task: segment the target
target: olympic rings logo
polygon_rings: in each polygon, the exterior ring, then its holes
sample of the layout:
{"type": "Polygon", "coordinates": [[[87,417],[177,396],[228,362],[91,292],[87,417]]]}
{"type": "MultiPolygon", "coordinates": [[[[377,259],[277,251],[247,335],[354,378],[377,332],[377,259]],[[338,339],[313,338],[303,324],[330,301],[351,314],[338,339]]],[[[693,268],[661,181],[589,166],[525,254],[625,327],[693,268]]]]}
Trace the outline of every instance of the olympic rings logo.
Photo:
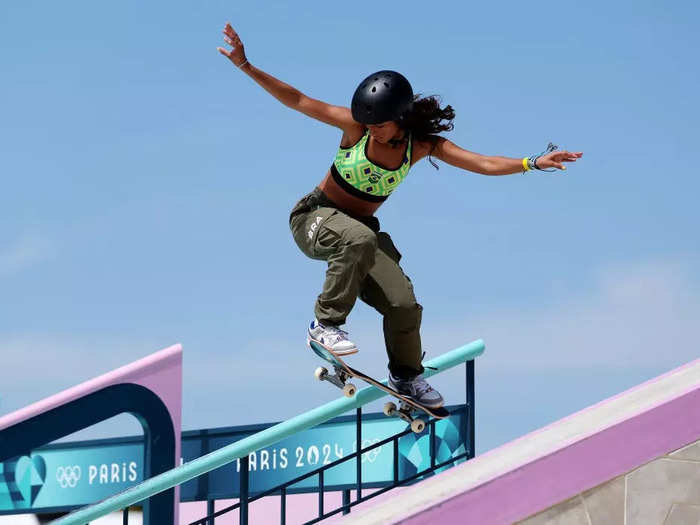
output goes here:
{"type": "MultiPolygon", "coordinates": [[[[362,458],[363,462],[374,463],[381,452],[383,446],[379,446],[362,454],[362,458]]],[[[363,449],[375,444],[381,441],[377,438],[372,439],[366,439],[362,441],[362,447],[363,449]]]]}
{"type": "Polygon", "coordinates": [[[56,478],[62,488],[75,488],[81,476],[81,470],[80,466],[75,466],[62,466],[57,468],[56,473],[56,478]]]}

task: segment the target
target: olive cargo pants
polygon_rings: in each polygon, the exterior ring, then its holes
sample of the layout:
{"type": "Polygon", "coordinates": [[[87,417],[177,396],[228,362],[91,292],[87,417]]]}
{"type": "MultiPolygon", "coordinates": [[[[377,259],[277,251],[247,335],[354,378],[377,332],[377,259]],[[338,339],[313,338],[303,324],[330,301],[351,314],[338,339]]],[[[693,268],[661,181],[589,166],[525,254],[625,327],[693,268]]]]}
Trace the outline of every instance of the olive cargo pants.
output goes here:
{"type": "MultiPolygon", "coordinates": [[[[320,200],[317,190],[299,202],[292,211],[290,218],[290,226],[296,243],[304,254],[311,258],[327,261],[328,265],[323,289],[316,302],[315,315],[320,323],[339,326],[344,323],[358,297],[383,315],[383,329],[390,370],[396,376],[409,377],[423,372],[420,330],[422,307],[416,301],[412,284],[399,265],[401,256],[387,233],[378,231],[320,200]]],[[[371,218],[370,225],[378,229],[378,220],[371,218]]]]}

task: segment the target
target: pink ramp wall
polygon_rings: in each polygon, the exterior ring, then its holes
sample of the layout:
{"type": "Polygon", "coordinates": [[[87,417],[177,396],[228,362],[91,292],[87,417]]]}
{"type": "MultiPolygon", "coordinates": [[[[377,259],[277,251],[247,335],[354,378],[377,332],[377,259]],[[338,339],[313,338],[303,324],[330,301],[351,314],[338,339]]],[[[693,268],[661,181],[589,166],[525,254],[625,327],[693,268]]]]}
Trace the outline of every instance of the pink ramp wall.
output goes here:
{"type": "Polygon", "coordinates": [[[362,525],[400,523],[408,525],[466,523],[511,524],[632,470],[661,456],[700,439],[700,359],[687,365],[562,420],[407,489],[397,499],[390,493],[362,507],[345,518],[330,522],[348,524],[357,523],[362,525]]]}

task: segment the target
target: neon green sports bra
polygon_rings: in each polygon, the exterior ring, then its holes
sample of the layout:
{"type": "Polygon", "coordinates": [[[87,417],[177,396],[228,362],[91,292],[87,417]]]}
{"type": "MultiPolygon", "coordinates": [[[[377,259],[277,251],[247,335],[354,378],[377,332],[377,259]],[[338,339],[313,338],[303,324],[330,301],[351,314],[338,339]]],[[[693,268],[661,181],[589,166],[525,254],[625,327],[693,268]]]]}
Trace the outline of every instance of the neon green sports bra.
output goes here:
{"type": "Polygon", "coordinates": [[[368,160],[366,150],[369,137],[369,130],[355,145],[349,148],[340,147],[331,167],[331,173],[337,184],[350,194],[370,202],[383,202],[407,176],[411,166],[410,162],[412,146],[412,138],[409,132],[408,145],[404,159],[400,167],[395,170],[386,169],[368,160]]]}

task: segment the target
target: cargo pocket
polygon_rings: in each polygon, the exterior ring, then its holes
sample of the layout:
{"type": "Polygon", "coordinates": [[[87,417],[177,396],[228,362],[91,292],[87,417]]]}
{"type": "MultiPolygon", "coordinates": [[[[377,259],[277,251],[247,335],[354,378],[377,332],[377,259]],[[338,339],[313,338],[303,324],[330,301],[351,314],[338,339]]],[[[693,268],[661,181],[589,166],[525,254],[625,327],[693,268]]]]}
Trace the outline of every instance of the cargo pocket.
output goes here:
{"type": "Polygon", "coordinates": [[[398,264],[401,260],[402,256],[394,244],[389,234],[385,232],[377,233],[378,244],[378,248],[398,264]]]}
{"type": "Polygon", "coordinates": [[[322,207],[315,210],[296,216],[292,221],[292,229],[295,242],[304,254],[313,259],[324,260],[333,252],[337,243],[339,236],[327,228],[323,228],[324,222],[338,211],[334,208],[326,207],[322,207]]]}

